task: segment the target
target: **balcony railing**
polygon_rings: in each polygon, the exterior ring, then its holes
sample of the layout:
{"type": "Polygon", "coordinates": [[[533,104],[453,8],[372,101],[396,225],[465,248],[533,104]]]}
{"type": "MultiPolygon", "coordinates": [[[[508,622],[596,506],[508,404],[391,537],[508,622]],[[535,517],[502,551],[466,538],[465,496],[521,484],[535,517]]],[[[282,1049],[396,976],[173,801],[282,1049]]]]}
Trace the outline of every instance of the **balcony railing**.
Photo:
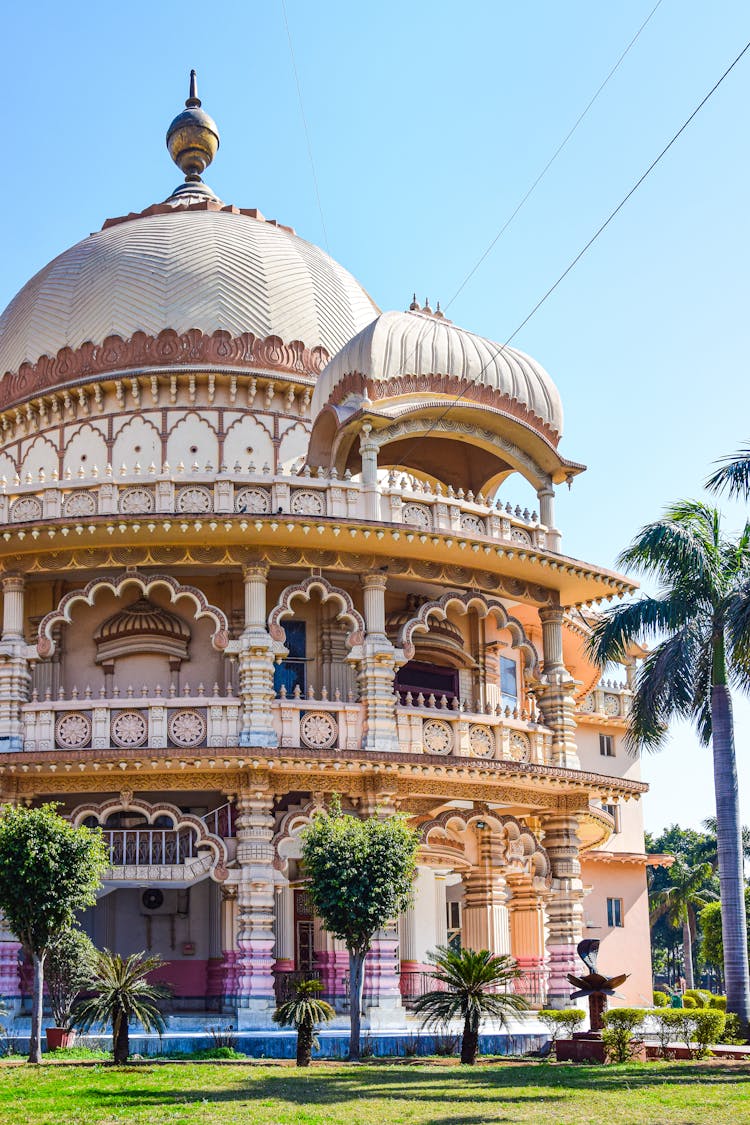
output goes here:
{"type": "Polygon", "coordinates": [[[594,718],[598,721],[610,722],[614,724],[626,722],[630,714],[632,699],[632,691],[628,685],[609,679],[601,679],[594,688],[583,697],[578,706],[578,715],[584,722],[589,718],[594,718]]]}
{"type": "Polygon", "coordinates": [[[334,691],[333,698],[329,698],[329,691],[324,688],[318,693],[311,687],[304,696],[297,688],[291,696],[282,688],[279,698],[272,702],[273,721],[279,740],[280,747],[303,747],[322,750],[332,749],[347,750],[359,749],[362,744],[364,717],[364,706],[351,696],[345,701],[341,699],[339,692],[334,691]]]}
{"type": "Polygon", "coordinates": [[[110,867],[157,865],[179,865],[198,857],[195,833],[189,829],[174,830],[166,829],[104,829],[102,834],[109,854],[110,867]]]}
{"type": "Polygon", "coordinates": [[[401,748],[407,752],[446,756],[451,755],[512,760],[519,762],[544,763],[550,760],[552,733],[542,724],[540,713],[500,706],[486,707],[441,696],[406,693],[397,708],[398,733],[401,748]]]}

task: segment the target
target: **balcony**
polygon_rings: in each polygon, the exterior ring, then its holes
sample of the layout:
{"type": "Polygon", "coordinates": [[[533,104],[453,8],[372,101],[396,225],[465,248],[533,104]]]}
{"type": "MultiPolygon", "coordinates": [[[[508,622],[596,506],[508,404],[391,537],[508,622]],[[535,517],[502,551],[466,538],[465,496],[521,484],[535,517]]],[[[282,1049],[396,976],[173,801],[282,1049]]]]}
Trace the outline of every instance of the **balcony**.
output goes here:
{"type": "Polygon", "coordinates": [[[327,689],[323,688],[317,697],[315,691],[311,686],[304,697],[298,687],[290,697],[282,687],[279,698],[272,702],[273,721],[281,748],[304,747],[315,750],[357,750],[362,746],[364,719],[364,706],[350,695],[346,701],[342,700],[338,691],[330,699],[327,689]]]}
{"type": "Polygon", "coordinates": [[[404,751],[414,754],[472,757],[542,764],[550,762],[552,733],[542,723],[540,713],[500,706],[482,707],[470,701],[449,700],[444,696],[405,693],[397,708],[399,743],[404,751]]]}
{"type": "Polygon", "coordinates": [[[632,691],[629,686],[611,679],[602,679],[580,701],[576,715],[577,721],[584,724],[620,726],[626,726],[629,718],[632,701],[632,691]]]}

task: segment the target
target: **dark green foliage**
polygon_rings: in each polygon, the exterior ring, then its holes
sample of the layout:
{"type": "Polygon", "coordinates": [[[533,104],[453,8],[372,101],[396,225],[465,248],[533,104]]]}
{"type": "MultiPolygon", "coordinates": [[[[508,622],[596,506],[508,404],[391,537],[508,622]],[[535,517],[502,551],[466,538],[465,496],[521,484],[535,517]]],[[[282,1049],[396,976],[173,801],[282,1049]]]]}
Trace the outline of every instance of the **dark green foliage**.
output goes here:
{"type": "MultiPolygon", "coordinates": [[[[709,964],[722,965],[724,954],[722,932],[721,908],[719,903],[710,903],[700,911],[699,919],[702,935],[700,948],[703,959],[709,964]]],[[[750,887],[745,888],[745,910],[749,936],[748,941],[748,948],[750,952],[750,887]]]]}
{"type": "Polygon", "coordinates": [[[626,1008],[615,1008],[606,1012],[604,1016],[605,1029],[601,1035],[607,1052],[608,1061],[619,1063],[624,1063],[629,1061],[640,1042],[634,1038],[634,1033],[640,1028],[646,1014],[642,1009],[626,1008]]]}
{"type": "Polygon", "coordinates": [[[54,805],[47,804],[37,808],[5,805],[0,814],[0,909],[11,932],[17,937],[32,960],[34,968],[34,989],[29,1058],[31,1062],[41,1062],[41,1033],[44,963],[52,937],[71,926],[76,913],[95,902],[101,875],[108,862],[100,831],[74,826],[58,815],[54,805]]]}
{"type": "Polygon", "coordinates": [[[297,1032],[297,1067],[310,1066],[312,1051],[317,1045],[315,1030],[318,1024],[331,1021],[335,1015],[335,1011],[327,1002],[320,999],[318,995],[322,990],[322,986],[318,980],[303,980],[297,984],[295,997],[277,1007],[274,1013],[273,1020],[281,1025],[294,1027],[297,1032]]]}
{"type": "Polygon", "coordinates": [[[655,1008],[666,1008],[669,1004],[669,998],[667,993],[658,990],[654,990],[653,995],[653,1001],[655,1008]]]}
{"type": "Polygon", "coordinates": [[[104,1024],[112,1027],[114,1061],[119,1064],[127,1061],[129,1054],[129,1025],[131,1021],[140,1022],[146,1032],[156,1031],[161,1035],[166,1026],[164,1018],[157,1005],[157,1001],[170,993],[165,985],[149,983],[148,975],[163,965],[162,959],[156,955],[150,956],[143,952],[134,954],[124,958],[105,949],[97,952],[93,976],[89,986],[95,995],[81,1003],[76,1013],[76,1021],[83,1030],[89,1030],[93,1025],[104,1024]]]}
{"type": "Polygon", "coordinates": [[[580,1027],[585,1018],[585,1013],[580,1009],[541,1009],[538,1013],[538,1018],[546,1027],[550,1035],[550,1040],[553,1047],[559,1037],[570,1038],[580,1027]]]}
{"type": "Polygon", "coordinates": [[[68,1029],[73,1026],[73,1013],[76,1000],[91,980],[94,970],[96,958],[96,950],[88,936],[74,925],[60,931],[49,944],[45,965],[45,978],[55,1026],[68,1029]]]}
{"type": "Polygon", "coordinates": [[[428,956],[435,968],[431,975],[439,987],[417,998],[414,1007],[414,1013],[423,1017],[423,1026],[446,1026],[453,1020],[462,1019],[464,1024],[461,1053],[461,1063],[472,1064],[476,1061],[480,1024],[483,1018],[494,1018],[504,1025],[509,1013],[525,1011],[528,1007],[527,1002],[513,991],[514,983],[521,975],[513,959],[505,955],[495,956],[486,950],[476,951],[465,949],[457,951],[444,946],[428,956]]]}

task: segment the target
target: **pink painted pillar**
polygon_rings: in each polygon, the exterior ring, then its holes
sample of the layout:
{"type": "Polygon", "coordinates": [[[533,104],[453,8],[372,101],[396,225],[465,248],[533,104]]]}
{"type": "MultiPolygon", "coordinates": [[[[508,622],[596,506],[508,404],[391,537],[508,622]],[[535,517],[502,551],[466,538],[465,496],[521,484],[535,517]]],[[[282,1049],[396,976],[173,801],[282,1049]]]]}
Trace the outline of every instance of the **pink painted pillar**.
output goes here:
{"type": "Polygon", "coordinates": [[[369,1009],[377,1008],[389,1011],[401,1007],[401,989],[400,966],[398,955],[399,944],[396,927],[390,927],[380,932],[373,942],[365,962],[364,987],[364,1006],[369,1009]]]}
{"type": "Polygon", "coordinates": [[[243,791],[238,800],[237,835],[237,856],[240,872],[238,887],[239,931],[237,942],[237,979],[236,996],[238,1011],[238,1026],[247,1028],[272,1026],[272,1014],[275,1004],[273,969],[274,965],[274,849],[271,843],[274,825],[273,796],[267,789],[243,791]]]}
{"type": "Polygon", "coordinates": [[[549,974],[549,987],[548,1002],[550,1007],[561,1008],[569,1006],[572,987],[566,975],[577,971],[577,944],[581,940],[583,916],[583,888],[579,858],[578,816],[568,813],[556,813],[543,819],[544,843],[550,862],[552,879],[550,892],[546,902],[548,932],[547,951],[549,974]]]}

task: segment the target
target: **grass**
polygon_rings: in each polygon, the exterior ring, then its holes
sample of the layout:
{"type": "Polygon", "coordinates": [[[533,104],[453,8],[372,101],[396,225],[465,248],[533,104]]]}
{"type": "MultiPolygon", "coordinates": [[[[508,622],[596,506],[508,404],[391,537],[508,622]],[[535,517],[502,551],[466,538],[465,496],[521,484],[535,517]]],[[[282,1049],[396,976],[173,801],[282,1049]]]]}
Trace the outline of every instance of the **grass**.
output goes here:
{"type": "Polygon", "coordinates": [[[710,1125],[750,1123],[750,1065],[743,1063],[660,1063],[573,1067],[534,1063],[491,1063],[468,1069],[447,1062],[411,1064],[385,1063],[355,1066],[320,1064],[305,1072],[281,1065],[236,1066],[149,1064],[128,1067],[47,1065],[37,1068],[14,1064],[0,1066],[0,1122],[15,1125],[190,1125],[477,1125],[524,1123],[559,1125],[597,1125],[601,1122],[623,1125],[710,1125]]]}

